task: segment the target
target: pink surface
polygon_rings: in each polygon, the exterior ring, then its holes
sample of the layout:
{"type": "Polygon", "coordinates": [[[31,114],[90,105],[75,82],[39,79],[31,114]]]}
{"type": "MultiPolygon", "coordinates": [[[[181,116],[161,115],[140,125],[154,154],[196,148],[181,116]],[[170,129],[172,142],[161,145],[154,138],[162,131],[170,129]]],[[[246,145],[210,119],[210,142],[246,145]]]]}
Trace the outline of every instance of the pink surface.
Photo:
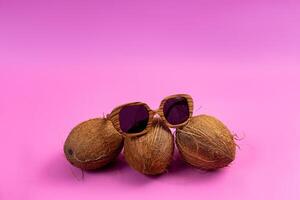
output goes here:
{"type": "Polygon", "coordinates": [[[83,1],[75,0],[30,1],[0,0],[0,134],[1,138],[0,199],[46,200],[51,199],[152,199],[219,199],[225,200],[242,199],[299,199],[300,161],[300,95],[299,91],[300,81],[300,1],[215,1],[83,1]],[[111,167],[98,172],[85,172],[83,181],[79,170],[73,167],[65,160],[62,149],[64,141],[72,127],[82,121],[108,113],[118,104],[134,101],[144,101],[156,109],[164,96],[182,92],[189,93],[194,97],[196,114],[208,113],[219,118],[244,140],[238,142],[240,148],[237,152],[237,157],[230,167],[213,173],[205,173],[185,165],[176,154],[168,174],[153,178],[141,175],[127,166],[122,155],[111,167]]]}

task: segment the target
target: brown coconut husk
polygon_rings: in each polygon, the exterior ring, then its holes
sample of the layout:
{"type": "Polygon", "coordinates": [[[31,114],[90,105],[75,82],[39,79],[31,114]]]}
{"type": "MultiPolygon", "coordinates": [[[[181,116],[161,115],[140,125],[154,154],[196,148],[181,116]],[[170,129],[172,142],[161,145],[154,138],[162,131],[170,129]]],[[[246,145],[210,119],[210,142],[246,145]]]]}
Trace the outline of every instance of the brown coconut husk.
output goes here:
{"type": "Polygon", "coordinates": [[[141,136],[133,137],[126,137],[124,144],[124,152],[125,158],[128,164],[134,169],[146,175],[157,175],[166,172],[168,167],[171,163],[174,150],[174,139],[169,128],[167,127],[161,119],[155,118],[152,126],[150,130],[145,134],[141,136]]]}
{"type": "Polygon", "coordinates": [[[116,130],[108,119],[96,118],[81,123],[74,128],[73,129],[67,138],[64,145],[64,152],[66,157],[70,163],[79,168],[87,170],[91,170],[100,168],[106,165],[116,158],[122,150],[123,144],[123,138],[116,130]]]}
{"type": "Polygon", "coordinates": [[[215,118],[211,116],[205,115],[200,115],[198,116],[192,117],[188,124],[182,128],[176,130],[176,144],[180,153],[181,157],[189,164],[195,167],[207,170],[212,170],[224,167],[228,165],[235,159],[236,145],[234,139],[234,137],[226,126],[222,122],[215,118]]]}

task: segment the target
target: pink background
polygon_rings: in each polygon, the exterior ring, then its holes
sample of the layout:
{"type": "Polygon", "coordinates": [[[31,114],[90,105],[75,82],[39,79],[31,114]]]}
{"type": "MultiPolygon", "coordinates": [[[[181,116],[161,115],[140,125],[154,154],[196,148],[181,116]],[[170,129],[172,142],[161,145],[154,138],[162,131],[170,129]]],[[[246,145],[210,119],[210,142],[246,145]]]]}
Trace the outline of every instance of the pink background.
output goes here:
{"type": "Polygon", "coordinates": [[[223,200],[244,199],[300,199],[300,162],[300,92],[300,2],[285,0],[265,0],[239,1],[230,0],[160,1],[155,0],[149,1],[137,0],[133,1],[65,0],[34,1],[0,0],[0,134],[1,138],[0,199],[44,200],[53,199],[144,199],[186,199],[190,200],[209,199],[223,200]],[[154,178],[143,176],[127,166],[122,155],[110,168],[95,172],[85,172],[83,181],[80,170],[73,167],[65,160],[62,149],[64,141],[71,129],[79,122],[108,113],[118,104],[134,101],[144,101],[156,109],[164,96],[180,92],[189,93],[194,97],[196,114],[206,113],[218,117],[235,133],[242,137],[236,159],[230,167],[213,173],[205,173],[185,165],[176,154],[168,174],[154,178]]]}

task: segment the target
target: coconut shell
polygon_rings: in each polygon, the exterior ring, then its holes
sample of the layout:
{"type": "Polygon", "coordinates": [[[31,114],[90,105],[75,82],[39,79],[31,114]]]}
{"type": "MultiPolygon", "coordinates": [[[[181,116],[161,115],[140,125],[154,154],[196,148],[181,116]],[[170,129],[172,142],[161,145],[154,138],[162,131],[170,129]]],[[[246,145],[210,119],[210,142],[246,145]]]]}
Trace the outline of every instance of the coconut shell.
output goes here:
{"type": "Polygon", "coordinates": [[[178,148],[180,154],[184,161],[193,166],[199,168],[207,170],[212,170],[224,167],[231,163],[235,159],[236,145],[233,136],[229,130],[222,122],[215,118],[211,116],[205,115],[200,115],[198,116],[192,117],[188,124],[181,128],[176,130],[176,144],[178,148]]]}
{"type": "Polygon", "coordinates": [[[123,146],[123,138],[116,130],[108,119],[96,118],[81,123],[74,128],[70,133],[65,142],[64,147],[64,152],[66,157],[70,163],[79,168],[87,170],[91,170],[100,168],[109,163],[117,157],[121,151],[123,146]]]}
{"type": "Polygon", "coordinates": [[[124,152],[125,158],[128,164],[134,169],[146,175],[157,175],[166,172],[168,167],[171,163],[174,150],[174,139],[169,128],[165,125],[161,119],[155,118],[153,122],[152,126],[147,133],[141,136],[131,137],[126,137],[124,144],[124,152]]]}

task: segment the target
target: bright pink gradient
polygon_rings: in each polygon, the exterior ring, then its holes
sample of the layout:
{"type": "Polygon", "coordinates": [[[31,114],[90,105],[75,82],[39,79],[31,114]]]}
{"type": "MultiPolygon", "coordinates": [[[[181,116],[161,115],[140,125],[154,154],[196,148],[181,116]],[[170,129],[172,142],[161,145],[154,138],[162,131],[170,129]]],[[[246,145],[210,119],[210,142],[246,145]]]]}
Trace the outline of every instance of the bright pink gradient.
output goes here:
{"type": "Polygon", "coordinates": [[[126,1],[68,0],[30,1],[0,0],[0,142],[1,161],[0,170],[0,199],[44,200],[57,199],[125,199],[138,200],[168,199],[259,200],[300,199],[299,183],[300,179],[300,95],[299,91],[300,81],[300,2],[283,0],[271,1],[264,0],[240,1],[229,0],[161,1],[126,1]],[[71,129],[79,122],[108,113],[117,105],[132,101],[144,101],[156,109],[164,96],[184,92],[194,96],[196,114],[211,114],[222,120],[235,133],[241,137],[236,159],[231,166],[213,173],[205,173],[185,165],[176,154],[168,174],[153,178],[141,175],[127,166],[122,155],[111,167],[98,172],[86,172],[83,181],[79,170],[73,167],[65,160],[62,149],[64,141],[71,129]]]}

